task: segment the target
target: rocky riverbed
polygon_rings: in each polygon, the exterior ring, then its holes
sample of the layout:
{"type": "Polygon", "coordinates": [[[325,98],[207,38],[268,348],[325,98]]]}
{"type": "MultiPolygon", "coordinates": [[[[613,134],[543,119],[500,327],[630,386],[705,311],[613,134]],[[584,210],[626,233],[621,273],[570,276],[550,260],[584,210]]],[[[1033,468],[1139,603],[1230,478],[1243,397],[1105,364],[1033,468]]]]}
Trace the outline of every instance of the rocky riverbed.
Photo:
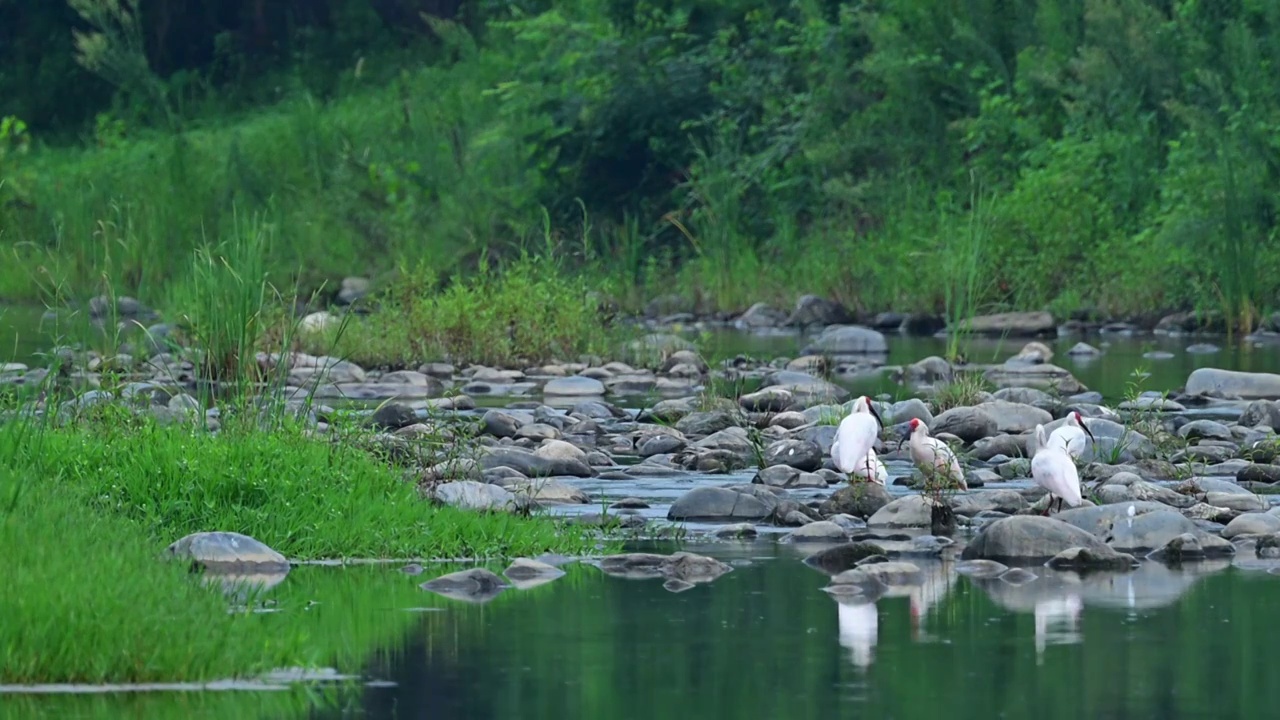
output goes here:
{"type": "MultiPolygon", "coordinates": [[[[861,592],[912,577],[910,558],[956,556],[960,572],[1003,576],[1008,566],[1126,569],[1142,562],[1176,562],[1241,554],[1265,560],[1280,556],[1280,513],[1269,501],[1279,479],[1280,376],[1204,368],[1193,371],[1180,392],[1144,394],[1111,406],[1052,361],[1052,350],[1033,341],[999,365],[958,368],[935,356],[890,370],[920,397],[875,400],[885,426],[881,450],[890,474],[889,487],[849,483],[832,467],[829,455],[837,421],[848,412],[849,392],[829,377],[837,367],[876,368],[884,339],[870,327],[834,326],[818,336],[813,354],[763,363],[736,357],[713,369],[676,335],[650,334],[630,345],[631,357],[648,356],[649,364],[592,359],[519,369],[427,363],[416,369],[378,373],[341,360],[298,353],[258,355],[259,366],[285,380],[272,396],[319,434],[359,443],[399,465],[427,500],[479,511],[520,512],[538,507],[610,533],[700,535],[732,542],[767,534],[804,549],[811,564],[833,573],[838,592],[861,592]],[[1085,505],[1042,518],[1048,497],[1029,480],[1028,441],[1037,423],[1055,429],[1069,412],[1081,412],[1094,436],[1081,460],[1085,505]],[[895,445],[905,423],[917,418],[961,452],[970,490],[934,500],[919,495],[907,455],[895,445]],[[956,407],[940,407],[946,388],[966,373],[983,381],[956,407]],[[947,502],[959,523],[951,538],[931,535],[935,502],[947,502]],[[725,387],[751,391],[720,394],[725,387]]],[[[53,408],[36,396],[33,407],[68,419],[109,404],[165,421],[217,431],[227,409],[201,405],[196,351],[176,349],[141,360],[125,354],[108,357],[65,349],[57,352],[67,365],[60,373],[13,364],[0,368],[0,382],[16,394],[61,383],[81,391],[53,408]]],[[[615,569],[666,563],[648,556],[603,561],[615,569]]],[[[205,542],[202,552],[217,552],[218,542],[205,542]]],[[[476,586],[491,591],[492,577],[476,586]]]]}

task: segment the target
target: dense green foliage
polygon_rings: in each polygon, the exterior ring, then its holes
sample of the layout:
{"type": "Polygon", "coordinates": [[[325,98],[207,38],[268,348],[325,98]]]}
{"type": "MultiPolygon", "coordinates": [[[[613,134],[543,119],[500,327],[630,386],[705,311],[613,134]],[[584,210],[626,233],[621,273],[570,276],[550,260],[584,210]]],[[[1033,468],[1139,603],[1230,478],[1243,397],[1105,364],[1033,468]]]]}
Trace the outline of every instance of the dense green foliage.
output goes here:
{"type": "MultiPolygon", "coordinates": [[[[151,291],[180,274],[193,246],[228,234],[236,213],[261,212],[279,231],[269,265],[302,270],[304,283],[424,262],[440,273],[473,268],[482,251],[500,259],[542,233],[541,209],[549,210],[562,253],[590,275],[615,280],[619,299],[633,306],[658,293],[680,294],[691,307],[738,309],[759,298],[789,303],[798,292],[822,292],[858,308],[944,308],[952,317],[1002,307],[1098,308],[1127,314],[1179,308],[1219,311],[1248,328],[1280,285],[1275,251],[1280,124],[1280,12],[1269,3],[1135,0],[984,0],[964,3],[713,0],[468,4],[457,22],[417,19],[417,10],[454,18],[458,5],[344,0],[314,5],[361,21],[340,24],[285,3],[270,22],[247,0],[205,27],[156,25],[177,2],[144,2],[138,42],[80,47],[80,62],[115,83],[116,104],[68,88],[85,78],[67,70],[58,94],[16,79],[34,42],[69,51],[72,15],[62,8],[36,11],[0,84],[0,114],[26,115],[34,142],[0,135],[0,239],[19,259],[0,272],[0,295],[32,298],[42,283],[69,282],[83,295],[97,279],[151,291]],[[73,118],[93,133],[93,147],[45,147],[73,118]],[[174,60],[179,37],[214,51],[174,60]]],[[[67,68],[66,53],[53,53],[47,63],[67,68]]]]}

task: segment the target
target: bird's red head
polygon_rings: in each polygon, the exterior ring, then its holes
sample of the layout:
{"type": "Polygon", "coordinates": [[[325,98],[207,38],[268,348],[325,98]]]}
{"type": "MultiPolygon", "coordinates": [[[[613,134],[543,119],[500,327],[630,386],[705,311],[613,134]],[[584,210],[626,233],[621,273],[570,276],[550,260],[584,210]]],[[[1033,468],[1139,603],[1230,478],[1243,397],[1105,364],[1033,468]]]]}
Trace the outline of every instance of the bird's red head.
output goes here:
{"type": "Polygon", "coordinates": [[[922,421],[917,418],[912,418],[909,423],[909,430],[913,432],[920,426],[922,425],[922,421]]]}
{"type": "Polygon", "coordinates": [[[1080,412],[1076,411],[1073,411],[1073,415],[1077,423],[1083,425],[1083,418],[1080,412]]]}

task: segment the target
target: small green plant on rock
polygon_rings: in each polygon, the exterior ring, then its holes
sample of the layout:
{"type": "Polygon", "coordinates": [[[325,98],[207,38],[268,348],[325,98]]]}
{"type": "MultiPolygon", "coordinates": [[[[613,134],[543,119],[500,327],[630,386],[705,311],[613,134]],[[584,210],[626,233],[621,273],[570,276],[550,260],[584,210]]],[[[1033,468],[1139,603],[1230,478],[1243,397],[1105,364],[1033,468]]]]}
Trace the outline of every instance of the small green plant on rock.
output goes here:
{"type": "Polygon", "coordinates": [[[952,408],[973,406],[981,402],[982,394],[992,391],[993,386],[981,372],[972,371],[956,372],[951,382],[937,385],[930,400],[935,412],[940,413],[952,408]]]}

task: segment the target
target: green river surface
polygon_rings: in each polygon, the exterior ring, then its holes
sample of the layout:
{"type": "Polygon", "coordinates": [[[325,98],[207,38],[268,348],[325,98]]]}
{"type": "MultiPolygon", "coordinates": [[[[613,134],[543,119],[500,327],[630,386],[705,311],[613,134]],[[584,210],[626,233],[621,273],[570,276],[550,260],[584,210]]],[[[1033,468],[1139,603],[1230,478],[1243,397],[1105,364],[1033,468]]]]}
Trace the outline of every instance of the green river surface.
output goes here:
{"type": "Polygon", "coordinates": [[[318,624],[351,632],[369,644],[363,664],[338,670],[361,674],[371,686],[287,691],[18,696],[0,698],[1,717],[372,718],[636,718],[1040,718],[1274,718],[1280,691],[1269,662],[1280,636],[1271,615],[1280,604],[1280,580],[1263,561],[1219,561],[1171,569],[1150,561],[1133,573],[1076,575],[1034,568],[1040,578],[1024,585],[956,576],[947,562],[922,562],[924,584],[892,591],[873,604],[845,605],[821,590],[827,577],[801,563],[802,549],[760,539],[753,543],[686,545],[686,549],[720,557],[735,569],[712,583],[679,593],[667,592],[660,580],[621,580],[579,562],[566,565],[567,576],[532,589],[507,589],[487,603],[474,604],[435,596],[416,587],[422,580],[455,567],[434,567],[415,577],[387,568],[298,568],[273,592],[279,599],[277,618],[308,611],[318,624]],[[304,608],[309,589],[326,582],[351,585],[347,604],[304,608]]]}

